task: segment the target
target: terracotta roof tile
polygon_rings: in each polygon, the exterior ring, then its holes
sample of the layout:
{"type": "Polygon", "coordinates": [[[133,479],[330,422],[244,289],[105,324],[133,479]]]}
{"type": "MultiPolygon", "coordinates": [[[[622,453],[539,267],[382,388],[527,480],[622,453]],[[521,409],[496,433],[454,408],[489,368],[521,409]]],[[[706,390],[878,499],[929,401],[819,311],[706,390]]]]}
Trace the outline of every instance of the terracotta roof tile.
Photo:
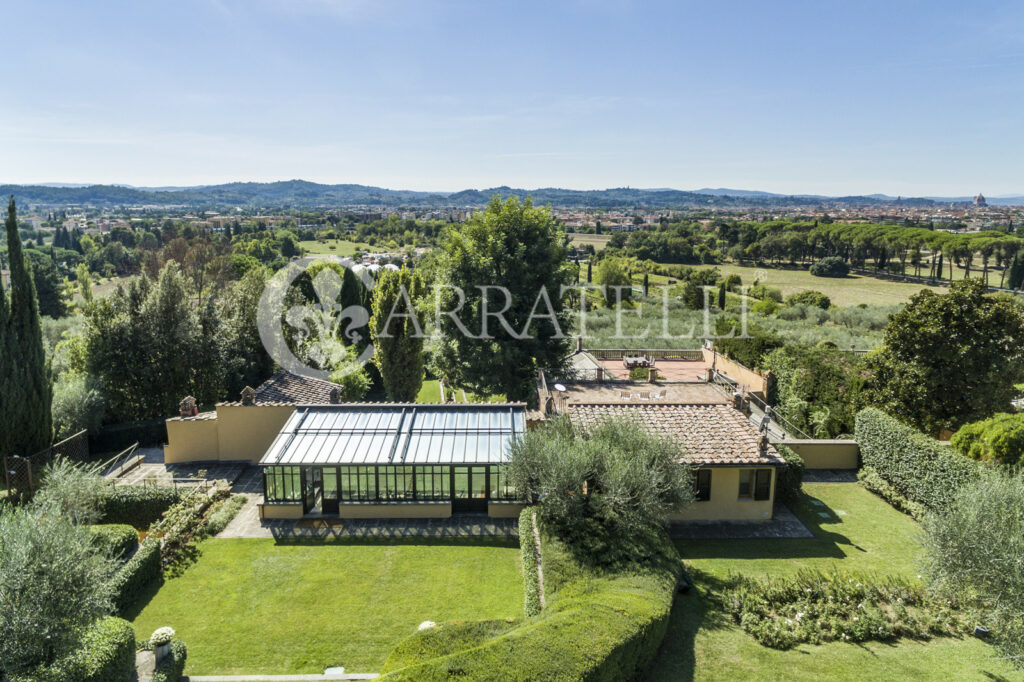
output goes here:
{"type": "Polygon", "coordinates": [[[576,425],[587,428],[606,418],[623,417],[636,419],[653,433],[670,437],[680,443],[685,452],[684,461],[696,465],[781,465],[785,463],[773,446],[769,445],[766,454],[760,454],[758,446],[760,435],[743,414],[729,405],[713,404],[671,404],[601,403],[579,404],[572,403],[568,405],[568,417],[576,425]]]}

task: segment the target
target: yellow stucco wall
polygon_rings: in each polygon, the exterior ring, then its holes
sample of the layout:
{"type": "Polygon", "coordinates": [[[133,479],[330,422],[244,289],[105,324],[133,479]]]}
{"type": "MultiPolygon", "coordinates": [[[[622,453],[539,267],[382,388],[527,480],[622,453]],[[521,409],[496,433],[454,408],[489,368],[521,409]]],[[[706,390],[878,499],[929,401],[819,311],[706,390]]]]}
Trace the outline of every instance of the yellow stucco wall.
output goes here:
{"type": "Polygon", "coordinates": [[[766,389],[763,375],[727,358],[720,353],[715,358],[716,352],[703,347],[702,351],[704,360],[709,366],[713,364],[718,372],[724,374],[746,388],[751,392],[763,395],[766,389]]]}
{"type": "Polygon", "coordinates": [[[219,405],[217,411],[219,425],[217,437],[219,444],[219,459],[223,461],[247,460],[258,463],[294,411],[294,406],[230,405],[219,405]]]}
{"type": "Polygon", "coordinates": [[[259,519],[300,519],[303,515],[303,507],[301,503],[295,504],[258,504],[259,519]]]}
{"type": "Polygon", "coordinates": [[[779,443],[792,449],[804,462],[806,469],[814,470],[819,469],[857,469],[859,465],[859,447],[855,440],[789,440],[779,443]]]}
{"type": "Polygon", "coordinates": [[[494,518],[518,518],[521,512],[525,508],[526,504],[502,503],[488,503],[488,516],[494,518]]]}
{"type": "Polygon", "coordinates": [[[770,520],[772,516],[773,503],[775,492],[776,476],[773,470],[769,500],[738,499],[739,485],[739,473],[742,467],[712,467],[710,500],[695,502],[680,512],[671,516],[671,521],[741,521],[770,520]]]}
{"type": "Polygon", "coordinates": [[[342,518],[351,518],[355,519],[370,518],[447,518],[451,516],[451,503],[441,502],[443,503],[424,503],[420,504],[412,503],[378,504],[340,504],[338,516],[342,518]]]}
{"type": "Polygon", "coordinates": [[[214,419],[188,420],[169,419],[166,422],[168,437],[168,443],[164,449],[164,459],[166,463],[219,460],[218,444],[218,421],[214,419]]]}

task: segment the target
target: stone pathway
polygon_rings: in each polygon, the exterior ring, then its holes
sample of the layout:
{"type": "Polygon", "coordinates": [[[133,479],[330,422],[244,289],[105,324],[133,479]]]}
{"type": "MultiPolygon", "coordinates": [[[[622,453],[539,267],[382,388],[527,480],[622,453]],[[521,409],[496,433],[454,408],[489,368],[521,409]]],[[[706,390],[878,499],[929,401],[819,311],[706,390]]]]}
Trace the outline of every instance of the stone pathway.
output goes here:
{"type": "Polygon", "coordinates": [[[145,650],[141,651],[137,651],[135,655],[135,670],[131,682],[149,682],[151,679],[155,670],[155,657],[152,651],[145,650]]]}
{"type": "Polygon", "coordinates": [[[769,521],[701,521],[677,522],[670,524],[669,531],[671,537],[675,539],[694,540],[796,538],[814,538],[814,535],[795,514],[782,504],[776,504],[773,511],[773,519],[769,521]]]}

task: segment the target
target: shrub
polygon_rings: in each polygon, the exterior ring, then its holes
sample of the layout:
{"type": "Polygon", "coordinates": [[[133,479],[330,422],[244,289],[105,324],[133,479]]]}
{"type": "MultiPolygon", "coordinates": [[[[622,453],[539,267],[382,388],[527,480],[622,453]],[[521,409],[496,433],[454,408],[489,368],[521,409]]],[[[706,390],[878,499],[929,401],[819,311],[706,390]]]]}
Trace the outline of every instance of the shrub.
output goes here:
{"type": "Polygon", "coordinates": [[[233,495],[212,508],[207,518],[203,533],[208,536],[214,536],[220,533],[235,517],[240,510],[247,502],[247,498],[243,495],[233,495]]]}
{"type": "Polygon", "coordinates": [[[170,650],[166,657],[157,665],[150,682],[176,682],[181,678],[186,663],[187,655],[187,648],[184,642],[175,638],[170,644],[170,650]]]}
{"type": "Polygon", "coordinates": [[[871,467],[900,495],[933,511],[945,507],[952,501],[957,490],[977,479],[980,465],[875,408],[868,408],[858,413],[856,420],[856,439],[859,445],[863,464],[871,467]]]}
{"type": "Polygon", "coordinates": [[[115,486],[106,489],[99,502],[99,516],[102,523],[118,523],[129,524],[140,530],[146,529],[161,517],[164,512],[181,499],[182,493],[174,488],[166,487],[115,486]]]}
{"type": "Polygon", "coordinates": [[[1024,462],[1024,414],[1007,414],[1003,413],[985,420],[965,425],[953,437],[951,443],[958,451],[972,459],[1013,465],[1024,462]]]}
{"type": "Polygon", "coordinates": [[[750,288],[749,295],[752,297],[759,300],[771,300],[781,304],[783,298],[782,293],[780,289],[768,287],[764,285],[756,285],[750,288]]]}
{"type": "Polygon", "coordinates": [[[115,559],[124,559],[138,548],[138,531],[133,527],[126,524],[103,524],[88,527],[93,536],[94,543],[104,552],[115,559]]]}
{"type": "Polygon", "coordinates": [[[757,313],[762,315],[769,316],[775,314],[779,309],[779,305],[775,300],[768,298],[757,301],[751,308],[751,312],[757,313]]]}
{"type": "Polygon", "coordinates": [[[831,306],[830,298],[826,295],[820,292],[813,290],[805,290],[800,292],[792,294],[785,299],[788,306],[801,305],[814,306],[827,311],[831,306]]]}
{"type": "Polygon", "coordinates": [[[776,448],[786,462],[786,466],[777,471],[776,492],[776,499],[783,502],[794,502],[799,498],[805,466],[803,460],[787,446],[777,445],[776,448]]]}
{"type": "Polygon", "coordinates": [[[87,429],[91,433],[96,433],[102,424],[105,408],[105,402],[101,392],[93,386],[85,374],[64,372],[54,384],[51,411],[55,437],[61,439],[68,437],[83,429],[87,429]]]}
{"type": "Polygon", "coordinates": [[[523,571],[525,604],[524,611],[527,618],[541,613],[540,590],[538,568],[535,546],[534,525],[534,509],[527,507],[521,512],[519,520],[519,533],[522,567],[523,571]]]}
{"type": "Polygon", "coordinates": [[[227,498],[230,494],[225,488],[218,488],[210,495],[196,487],[168,510],[159,521],[150,527],[149,532],[160,536],[162,557],[164,564],[173,574],[183,569],[197,554],[193,543],[203,536],[205,515],[210,506],[227,498]]]}
{"type": "Polygon", "coordinates": [[[895,508],[919,520],[924,518],[927,512],[924,506],[908,499],[899,493],[888,482],[883,479],[872,466],[863,466],[857,473],[858,480],[866,489],[882,498],[895,508]]]}
{"type": "Polygon", "coordinates": [[[125,613],[153,583],[162,581],[162,561],[160,549],[160,542],[155,536],[151,536],[141,543],[135,553],[114,575],[110,582],[114,593],[114,607],[118,613],[125,613]]]}
{"type": "Polygon", "coordinates": [[[724,283],[727,291],[734,293],[740,293],[742,286],[742,278],[737,274],[731,274],[724,278],[724,283]]]}
{"type": "Polygon", "coordinates": [[[764,646],[785,650],[802,643],[888,641],[900,638],[929,639],[934,636],[962,635],[968,624],[949,604],[932,599],[923,587],[912,585],[903,579],[892,577],[881,580],[848,575],[834,570],[830,572],[802,569],[795,576],[760,579],[731,575],[720,597],[723,608],[740,627],[764,646]]]}
{"type": "Polygon", "coordinates": [[[133,626],[122,618],[106,617],[97,621],[84,632],[75,649],[48,666],[40,667],[28,672],[8,675],[9,682],[129,682],[135,670],[135,641],[133,626]]]}
{"type": "Polygon", "coordinates": [[[810,274],[814,276],[838,278],[845,277],[849,274],[849,266],[843,259],[836,257],[826,257],[813,264],[810,268],[810,274]]]}
{"type": "Polygon", "coordinates": [[[42,485],[35,498],[38,505],[51,506],[76,524],[93,524],[99,516],[100,501],[108,488],[107,483],[100,474],[100,464],[79,464],[59,456],[48,464],[42,471],[42,485]]]}
{"type": "Polygon", "coordinates": [[[959,490],[947,505],[926,518],[924,525],[926,571],[934,588],[950,597],[965,595],[976,598],[985,610],[983,624],[990,626],[997,643],[1019,667],[1024,667],[1024,570],[1024,513],[1024,478],[1020,474],[1010,475],[997,470],[991,471],[959,490]]]}

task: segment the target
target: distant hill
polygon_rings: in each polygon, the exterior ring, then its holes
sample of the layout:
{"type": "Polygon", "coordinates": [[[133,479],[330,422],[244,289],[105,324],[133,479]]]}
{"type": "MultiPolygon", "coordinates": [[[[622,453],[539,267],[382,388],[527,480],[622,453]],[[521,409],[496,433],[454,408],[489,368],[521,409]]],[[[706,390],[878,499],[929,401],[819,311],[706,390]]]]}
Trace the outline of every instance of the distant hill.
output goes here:
{"type": "MultiPolygon", "coordinates": [[[[384,207],[475,207],[485,205],[493,196],[530,195],[535,203],[567,207],[620,208],[768,207],[811,207],[823,203],[862,206],[890,203],[896,199],[883,195],[836,197],[812,195],[784,195],[758,191],[720,188],[685,191],[666,188],[653,189],[615,188],[600,190],[572,190],[556,188],[521,189],[504,186],[485,189],[466,189],[456,192],[428,192],[389,189],[355,184],[329,185],[300,180],[291,180],[267,183],[243,182],[191,187],[134,187],[122,185],[62,185],[57,183],[34,185],[0,185],[0,196],[14,194],[19,202],[30,205],[51,206],[77,205],[103,207],[130,206],[184,207],[208,209],[241,206],[256,208],[317,208],[356,205],[384,207]]],[[[903,204],[926,206],[936,203],[949,203],[949,198],[903,198],[903,204]]],[[[1002,199],[990,199],[990,203],[1002,203],[1002,199]]]]}

